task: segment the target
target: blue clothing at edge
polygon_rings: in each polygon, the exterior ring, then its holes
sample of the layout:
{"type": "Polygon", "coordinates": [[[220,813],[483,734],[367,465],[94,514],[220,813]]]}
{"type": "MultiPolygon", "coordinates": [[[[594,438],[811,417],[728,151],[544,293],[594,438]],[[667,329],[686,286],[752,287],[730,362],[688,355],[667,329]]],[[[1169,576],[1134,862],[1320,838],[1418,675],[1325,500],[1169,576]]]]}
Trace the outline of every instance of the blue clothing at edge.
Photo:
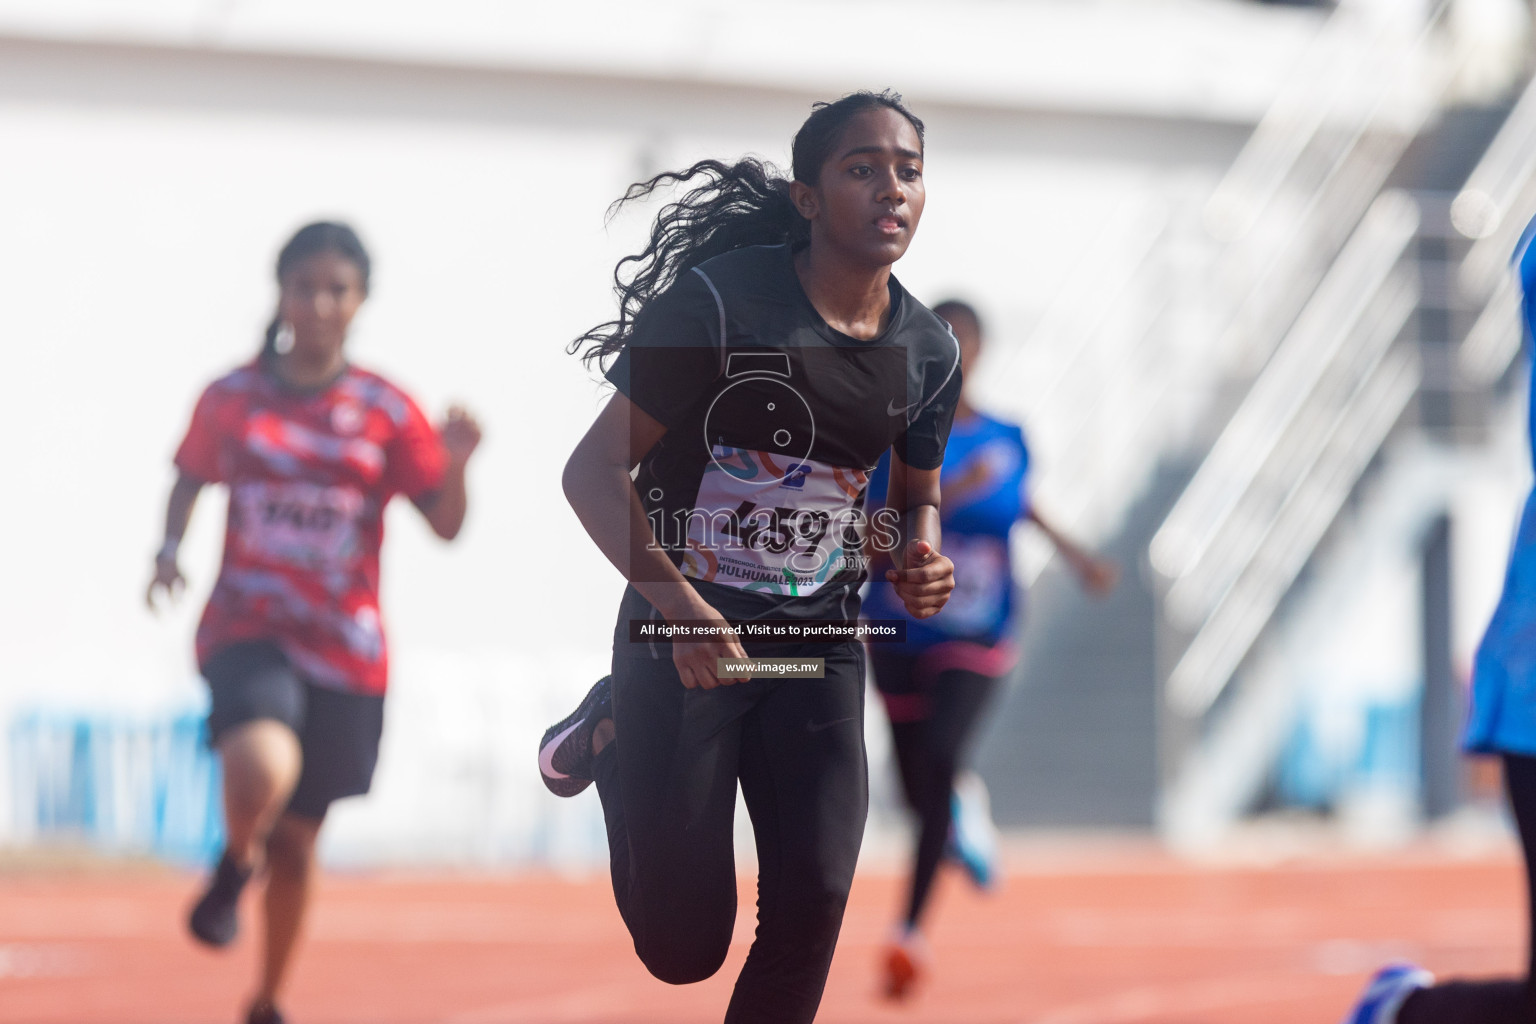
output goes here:
{"type": "MultiPolygon", "coordinates": [[[[1471,705],[1465,740],[1466,750],[1476,753],[1509,753],[1536,757],[1536,491],[1526,501],[1505,579],[1502,595],[1476,654],[1474,663],[1471,705]]],[[[1536,228],[1535,220],[1526,229],[1515,256],[1523,292],[1522,306],[1527,344],[1536,332],[1536,247],[1531,244],[1536,228]]],[[[1536,395],[1528,413],[1528,435],[1536,458],[1536,395]]]]}
{"type": "MultiPolygon", "coordinates": [[[[939,480],[944,499],[940,510],[944,554],[955,563],[956,588],[941,613],[923,621],[909,617],[891,585],[879,577],[871,582],[863,607],[864,619],[907,619],[906,644],[881,644],[882,651],[917,652],[947,641],[963,639],[992,647],[1009,631],[1015,606],[1015,585],[1007,543],[1011,528],[1028,510],[1025,487],[1030,462],[1029,453],[1021,428],[976,412],[953,423],[939,480]]],[[[885,453],[869,482],[867,493],[870,513],[884,501],[889,479],[889,452],[885,453]]]]}

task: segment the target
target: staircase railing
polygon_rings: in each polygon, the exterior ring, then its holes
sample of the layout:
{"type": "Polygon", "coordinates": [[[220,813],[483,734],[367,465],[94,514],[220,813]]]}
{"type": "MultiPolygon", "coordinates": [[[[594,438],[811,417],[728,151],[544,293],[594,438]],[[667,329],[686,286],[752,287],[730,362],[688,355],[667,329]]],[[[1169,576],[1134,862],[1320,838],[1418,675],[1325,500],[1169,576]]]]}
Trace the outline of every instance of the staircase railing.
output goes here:
{"type": "Polygon", "coordinates": [[[1419,223],[1417,206],[1402,192],[1387,192],[1376,200],[1151,542],[1150,562],[1167,582],[1162,607],[1174,626],[1191,631],[1191,639],[1169,675],[1166,696],[1173,710],[1190,717],[1204,713],[1217,698],[1416,389],[1419,378],[1417,359],[1407,352],[1387,354],[1418,300],[1416,281],[1402,265],[1419,223]]]}
{"type": "MultiPolygon", "coordinates": [[[[1389,191],[1378,198],[1158,532],[1150,549],[1151,563],[1163,581],[1164,644],[1170,666],[1164,696],[1165,771],[1176,784],[1200,786],[1191,766],[1233,777],[1258,778],[1246,765],[1210,763],[1215,750],[1251,760],[1254,744],[1230,744],[1209,716],[1373,458],[1421,383],[1417,350],[1405,340],[1394,344],[1417,299],[1417,282],[1433,261],[1415,264],[1412,238],[1421,217],[1411,197],[1389,191]]],[[[1455,377],[1435,386],[1486,388],[1503,375],[1520,345],[1519,293],[1507,263],[1536,202],[1536,85],[1532,80],[1450,209],[1450,223],[1474,242],[1448,266],[1451,287],[1423,300],[1433,307],[1471,311],[1471,326],[1458,338],[1451,320],[1455,377]]],[[[1255,680],[1255,704],[1274,705],[1273,681],[1255,680]]],[[[1188,800],[1172,792],[1168,800],[1187,820],[1188,800]]],[[[1240,724],[1253,716],[1235,713],[1227,717],[1240,724]]]]}
{"type": "Polygon", "coordinates": [[[1421,32],[1404,39],[1383,28],[1365,29],[1345,10],[1334,13],[1319,34],[1291,85],[1278,97],[1203,210],[1207,235],[1197,239],[1171,210],[1143,211],[1124,233],[1117,269],[1091,255],[1061,289],[1026,340],[999,370],[1010,411],[1028,419],[1047,458],[1037,493],[1043,502],[1093,537],[1113,530],[1160,460],[1207,411],[1190,404],[1216,401],[1230,379],[1246,380],[1268,360],[1435,104],[1433,34],[1448,5],[1441,2],[1421,32]],[[1199,295],[1188,300],[1169,294],[1169,280],[1200,280],[1199,295]]]}
{"type": "Polygon", "coordinates": [[[1456,282],[1468,298],[1484,302],[1482,312],[1458,347],[1457,367],[1470,382],[1485,384],[1500,378],[1519,350],[1522,333],[1518,290],[1514,277],[1508,271],[1509,260],[1529,219],[1536,213],[1536,78],[1529,84],[1451,206],[1451,221],[1458,231],[1475,242],[1457,269],[1456,282]]]}

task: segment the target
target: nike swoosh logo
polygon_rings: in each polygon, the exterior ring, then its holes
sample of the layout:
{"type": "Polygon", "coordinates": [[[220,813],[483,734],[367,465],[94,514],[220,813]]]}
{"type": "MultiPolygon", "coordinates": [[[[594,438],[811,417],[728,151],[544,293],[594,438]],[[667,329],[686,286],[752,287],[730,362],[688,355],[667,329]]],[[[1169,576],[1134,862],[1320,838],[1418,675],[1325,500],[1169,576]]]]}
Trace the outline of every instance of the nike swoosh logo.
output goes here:
{"type": "Polygon", "coordinates": [[[904,416],[912,407],[913,403],[903,407],[899,407],[895,404],[894,399],[888,403],[887,414],[890,416],[904,416]]]}
{"type": "Polygon", "coordinates": [[[539,762],[542,773],[548,778],[557,779],[564,779],[570,776],[556,770],[553,765],[553,756],[563,740],[583,724],[584,719],[576,722],[550,740],[541,750],[539,756],[539,762]]]}
{"type": "Polygon", "coordinates": [[[820,732],[838,725],[856,721],[856,717],[847,717],[823,723],[807,723],[807,730],[812,733],[820,732]]]}

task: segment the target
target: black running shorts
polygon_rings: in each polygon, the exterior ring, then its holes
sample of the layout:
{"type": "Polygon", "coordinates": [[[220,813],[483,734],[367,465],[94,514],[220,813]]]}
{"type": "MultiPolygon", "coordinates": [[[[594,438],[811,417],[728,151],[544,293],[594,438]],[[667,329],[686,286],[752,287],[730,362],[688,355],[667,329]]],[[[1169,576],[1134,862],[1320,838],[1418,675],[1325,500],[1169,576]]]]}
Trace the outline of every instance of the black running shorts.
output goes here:
{"type": "Polygon", "coordinates": [[[269,640],[234,644],[215,652],[201,668],[211,691],[212,705],[208,720],[209,743],[216,746],[221,735],[232,727],[260,719],[276,720],[290,727],[299,739],[302,753],[302,770],[286,812],[313,819],[323,819],[331,801],[368,792],[375,769],[382,730],[384,700],[382,696],[348,693],[316,685],[300,677],[280,648],[269,640]]]}

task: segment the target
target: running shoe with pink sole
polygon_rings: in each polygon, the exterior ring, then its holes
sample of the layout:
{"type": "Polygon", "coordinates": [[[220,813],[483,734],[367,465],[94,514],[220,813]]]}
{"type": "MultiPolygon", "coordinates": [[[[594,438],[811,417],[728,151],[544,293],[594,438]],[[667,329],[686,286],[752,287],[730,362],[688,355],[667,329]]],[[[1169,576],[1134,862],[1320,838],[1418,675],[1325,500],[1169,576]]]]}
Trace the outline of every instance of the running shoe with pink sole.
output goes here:
{"type": "Polygon", "coordinates": [[[574,712],[545,731],[540,745],[539,762],[541,776],[547,789],[558,797],[571,797],[583,791],[593,780],[592,732],[599,721],[612,716],[611,677],[605,676],[592,687],[574,712]]]}

